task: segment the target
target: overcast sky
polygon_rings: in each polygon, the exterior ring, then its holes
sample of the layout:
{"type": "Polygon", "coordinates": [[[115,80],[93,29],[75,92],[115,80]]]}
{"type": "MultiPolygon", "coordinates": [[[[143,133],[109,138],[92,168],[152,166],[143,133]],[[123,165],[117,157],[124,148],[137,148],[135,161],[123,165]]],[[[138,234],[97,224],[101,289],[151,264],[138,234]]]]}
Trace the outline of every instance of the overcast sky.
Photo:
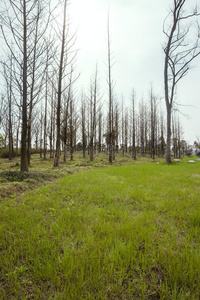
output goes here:
{"type": "MultiPolygon", "coordinates": [[[[162,97],[164,95],[163,76],[163,67],[164,57],[162,49],[165,39],[162,29],[163,25],[163,21],[168,13],[172,0],[106,0],[71,0],[71,18],[74,28],[78,28],[77,42],[76,47],[80,49],[78,56],[77,66],[81,74],[78,84],[84,87],[89,85],[90,76],[94,73],[96,62],[98,61],[100,71],[101,85],[105,87],[106,81],[106,73],[107,47],[106,43],[107,33],[107,22],[108,8],[110,12],[110,21],[111,45],[114,65],[112,71],[113,80],[116,82],[115,91],[119,99],[123,93],[125,100],[129,101],[132,88],[136,90],[138,100],[143,97],[146,98],[151,84],[152,84],[157,94],[162,97]]],[[[184,136],[187,141],[191,143],[198,137],[200,137],[200,58],[198,58],[187,76],[183,79],[178,88],[177,101],[183,105],[180,109],[182,113],[188,116],[188,118],[181,116],[181,120],[184,128],[184,136]]],[[[188,3],[192,8],[193,0],[188,0],[188,3]]]]}

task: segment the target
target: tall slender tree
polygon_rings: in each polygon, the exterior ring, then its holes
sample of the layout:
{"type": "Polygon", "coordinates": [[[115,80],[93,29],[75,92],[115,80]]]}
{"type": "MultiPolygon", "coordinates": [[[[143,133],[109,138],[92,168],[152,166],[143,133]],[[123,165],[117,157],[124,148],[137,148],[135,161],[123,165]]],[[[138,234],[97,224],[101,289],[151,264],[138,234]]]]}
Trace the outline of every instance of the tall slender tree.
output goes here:
{"type": "MultiPolygon", "coordinates": [[[[64,2],[59,1],[62,7],[63,13],[63,21],[61,27],[61,34],[59,37],[61,43],[60,50],[60,55],[58,65],[58,75],[57,96],[57,100],[56,123],[56,130],[57,128],[56,137],[56,150],[54,162],[54,167],[58,167],[59,165],[59,160],[61,151],[60,147],[61,141],[61,114],[62,100],[63,92],[68,88],[68,84],[66,87],[64,80],[67,76],[73,72],[73,68],[72,65],[77,53],[77,51],[73,51],[72,48],[74,46],[75,40],[75,34],[71,36],[69,34],[69,28],[68,11],[69,1],[67,0],[62,1],[64,2]],[[69,67],[69,71],[66,72],[67,67],[69,67]]],[[[60,29],[57,30],[60,32],[60,29]]]]}
{"type": "Polygon", "coordinates": [[[61,117],[60,119],[61,113],[61,101],[63,89],[62,84],[63,84],[64,70],[64,62],[66,51],[67,51],[66,47],[67,19],[67,7],[68,1],[64,0],[63,15],[62,33],[61,42],[60,58],[59,63],[59,74],[58,81],[57,100],[57,104],[56,123],[56,127],[57,131],[56,136],[56,150],[54,163],[54,167],[58,167],[59,165],[60,150],[61,136],[60,128],[61,126],[61,117]]]}
{"type": "Polygon", "coordinates": [[[187,74],[190,68],[191,63],[200,53],[200,29],[197,24],[196,32],[194,32],[194,36],[196,36],[195,41],[193,44],[189,41],[188,35],[192,26],[195,24],[191,22],[192,20],[200,15],[196,5],[191,12],[188,12],[187,5],[188,1],[184,0],[173,0],[172,8],[164,23],[163,27],[163,31],[166,37],[166,43],[164,47],[165,58],[164,69],[164,79],[165,95],[165,99],[167,114],[167,147],[166,160],[169,164],[171,161],[171,116],[173,108],[174,102],[174,98],[176,93],[177,85],[182,78],[187,74]],[[186,24],[187,20],[190,20],[190,24],[186,24]],[[170,17],[170,21],[166,24],[170,17]]]}
{"type": "Polygon", "coordinates": [[[39,28],[38,23],[41,17],[44,8],[48,7],[46,0],[2,0],[2,6],[3,11],[1,13],[1,31],[6,45],[13,58],[13,63],[15,67],[13,77],[16,87],[16,94],[21,106],[22,123],[21,134],[21,172],[28,171],[27,146],[27,137],[28,129],[27,131],[28,118],[27,114],[31,96],[31,92],[33,86],[34,78],[33,74],[34,72],[34,66],[41,55],[41,47],[38,54],[36,50],[36,46],[44,32],[43,30],[39,35],[37,29],[39,28]]]}
{"type": "Polygon", "coordinates": [[[109,97],[108,101],[109,105],[108,116],[108,143],[109,159],[109,163],[112,163],[113,159],[113,91],[112,72],[112,66],[111,47],[110,28],[109,14],[108,13],[107,30],[107,48],[108,72],[108,89],[109,97]]]}
{"type": "Polygon", "coordinates": [[[135,118],[136,120],[135,107],[136,95],[134,90],[133,89],[131,98],[132,102],[132,157],[135,161],[136,159],[136,127],[135,129],[136,125],[136,121],[135,118]]]}

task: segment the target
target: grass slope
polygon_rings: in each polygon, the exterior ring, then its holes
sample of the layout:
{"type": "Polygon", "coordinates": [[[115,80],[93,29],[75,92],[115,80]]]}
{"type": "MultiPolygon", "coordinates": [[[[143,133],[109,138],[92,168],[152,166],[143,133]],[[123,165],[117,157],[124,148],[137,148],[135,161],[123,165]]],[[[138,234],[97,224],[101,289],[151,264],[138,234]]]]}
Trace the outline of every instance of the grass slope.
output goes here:
{"type": "Polygon", "coordinates": [[[198,162],[193,165],[184,162],[173,164],[169,166],[164,163],[148,163],[100,168],[95,168],[59,179],[54,185],[46,185],[22,196],[2,199],[0,205],[0,299],[48,299],[65,300],[82,299],[86,300],[95,299],[138,299],[195,300],[200,299],[200,250],[199,246],[200,236],[200,166],[198,162]]]}

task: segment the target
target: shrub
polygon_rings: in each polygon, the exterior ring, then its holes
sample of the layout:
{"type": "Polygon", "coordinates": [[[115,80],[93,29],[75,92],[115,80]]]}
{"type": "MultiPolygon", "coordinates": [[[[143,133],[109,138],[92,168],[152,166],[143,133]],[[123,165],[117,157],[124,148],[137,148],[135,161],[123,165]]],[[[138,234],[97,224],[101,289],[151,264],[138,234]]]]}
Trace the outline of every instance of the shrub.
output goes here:
{"type": "Polygon", "coordinates": [[[8,158],[9,156],[9,149],[7,148],[1,148],[0,151],[0,158],[8,158]]]}
{"type": "Polygon", "coordinates": [[[6,179],[6,180],[11,182],[16,181],[24,181],[22,180],[26,179],[30,177],[30,174],[27,172],[21,173],[23,172],[17,171],[3,171],[2,173],[1,171],[1,176],[6,179]]]}
{"type": "Polygon", "coordinates": [[[32,180],[42,182],[51,178],[52,178],[52,175],[47,173],[31,172],[32,173],[27,172],[23,172],[23,173],[19,171],[3,171],[0,173],[0,177],[7,180],[7,181],[12,182],[16,181],[20,182],[29,179],[27,180],[32,180]]]}
{"type": "MultiPolygon", "coordinates": [[[[9,158],[9,149],[7,148],[0,148],[0,158],[9,158]]],[[[36,154],[40,153],[40,149],[38,149],[32,148],[31,150],[31,154],[36,154]]],[[[22,155],[21,154],[21,149],[18,149],[18,156],[22,155]]],[[[14,157],[16,154],[16,149],[14,149],[14,157]]]]}

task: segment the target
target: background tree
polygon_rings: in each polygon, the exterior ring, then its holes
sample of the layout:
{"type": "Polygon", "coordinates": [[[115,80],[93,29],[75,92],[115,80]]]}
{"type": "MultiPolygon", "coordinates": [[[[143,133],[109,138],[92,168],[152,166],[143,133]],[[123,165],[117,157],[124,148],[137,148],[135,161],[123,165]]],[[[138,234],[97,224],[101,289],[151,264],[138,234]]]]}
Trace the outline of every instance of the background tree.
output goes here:
{"type": "Polygon", "coordinates": [[[63,21],[61,25],[61,31],[58,27],[58,35],[60,42],[60,52],[59,61],[56,60],[58,71],[57,97],[56,114],[56,150],[54,162],[54,167],[59,167],[59,161],[61,149],[60,150],[61,138],[61,104],[63,93],[69,86],[65,84],[64,80],[66,80],[67,76],[73,72],[73,68],[72,65],[78,51],[72,51],[75,41],[75,34],[70,36],[69,25],[68,13],[68,9],[69,1],[65,0],[60,2],[63,13],[63,21]],[[67,67],[69,67],[69,71],[66,71],[67,67]]]}
{"type": "Polygon", "coordinates": [[[95,73],[91,82],[90,95],[90,145],[89,143],[90,151],[90,161],[93,161],[94,157],[94,146],[96,149],[96,137],[97,119],[97,106],[99,101],[98,96],[99,89],[98,84],[98,67],[96,64],[96,69],[95,73]]]}
{"type": "Polygon", "coordinates": [[[67,30],[67,7],[68,1],[64,0],[63,9],[63,22],[62,26],[61,43],[60,57],[59,64],[58,88],[57,93],[57,103],[56,122],[56,127],[57,131],[56,136],[56,150],[54,163],[54,167],[58,167],[59,165],[60,150],[61,136],[60,128],[61,124],[61,117],[60,119],[61,111],[61,99],[63,91],[63,87],[62,87],[64,75],[64,61],[67,50],[66,38],[68,37],[66,36],[67,30]]]}
{"type": "Polygon", "coordinates": [[[84,159],[86,156],[87,139],[86,128],[86,110],[85,95],[82,94],[81,101],[81,123],[82,139],[83,156],[84,159]]]}
{"type": "Polygon", "coordinates": [[[136,141],[136,119],[135,121],[136,116],[135,111],[135,107],[136,95],[134,90],[132,90],[131,100],[132,102],[132,157],[135,161],[136,159],[136,143],[135,145],[136,141]]]}
{"type": "Polygon", "coordinates": [[[13,139],[13,110],[14,112],[13,103],[14,105],[13,96],[13,65],[12,52],[10,56],[9,54],[7,57],[8,65],[6,62],[2,62],[3,68],[3,75],[5,82],[5,97],[7,98],[8,104],[7,116],[8,132],[8,142],[9,152],[8,157],[9,155],[9,160],[11,160],[14,158],[13,139]]]}
{"type": "Polygon", "coordinates": [[[107,29],[107,48],[108,72],[108,91],[109,97],[108,101],[109,105],[108,116],[108,144],[109,158],[109,162],[112,163],[113,159],[113,86],[111,70],[112,68],[111,46],[110,31],[109,16],[108,14],[107,29]]]}
{"type": "Polygon", "coordinates": [[[29,107],[29,118],[30,114],[31,106],[30,102],[33,97],[35,79],[35,71],[36,69],[41,71],[41,64],[36,63],[41,56],[42,47],[35,49],[44,32],[42,29],[43,27],[39,22],[43,16],[44,9],[48,7],[46,0],[7,0],[2,2],[1,25],[2,23],[1,29],[4,40],[7,47],[12,56],[14,67],[12,79],[16,86],[15,93],[21,106],[22,123],[21,134],[21,172],[28,171],[27,147],[28,119],[28,105],[29,107]],[[42,30],[39,34],[39,27],[42,30]]]}
{"type": "Polygon", "coordinates": [[[157,113],[157,109],[156,96],[154,94],[152,86],[149,93],[150,103],[150,150],[151,156],[154,160],[155,159],[156,147],[156,137],[157,113]]]}

